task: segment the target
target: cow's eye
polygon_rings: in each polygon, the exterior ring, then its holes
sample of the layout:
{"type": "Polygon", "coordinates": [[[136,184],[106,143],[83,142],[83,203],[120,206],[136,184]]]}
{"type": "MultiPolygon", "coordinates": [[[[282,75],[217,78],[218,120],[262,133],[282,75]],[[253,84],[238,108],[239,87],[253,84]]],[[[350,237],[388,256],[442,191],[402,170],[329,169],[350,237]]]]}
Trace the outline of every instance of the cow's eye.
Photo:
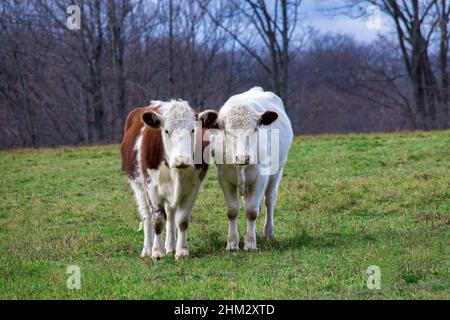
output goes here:
{"type": "Polygon", "coordinates": [[[194,129],[193,130],[192,128],[191,133],[194,133],[194,129]]]}
{"type": "Polygon", "coordinates": [[[165,132],[168,136],[169,132],[168,129],[167,131],[166,129],[165,132]]]}

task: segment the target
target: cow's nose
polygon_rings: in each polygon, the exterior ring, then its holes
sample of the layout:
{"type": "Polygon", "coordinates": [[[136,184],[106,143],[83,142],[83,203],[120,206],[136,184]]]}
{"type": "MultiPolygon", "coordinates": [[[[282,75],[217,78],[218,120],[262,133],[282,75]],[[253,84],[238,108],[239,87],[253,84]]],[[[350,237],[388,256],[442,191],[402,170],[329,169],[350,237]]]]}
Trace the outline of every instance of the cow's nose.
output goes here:
{"type": "Polygon", "coordinates": [[[185,156],[178,156],[173,160],[175,160],[174,163],[176,168],[185,168],[189,166],[190,162],[191,162],[189,157],[185,156]]]}
{"type": "Polygon", "coordinates": [[[240,165],[248,165],[250,162],[250,156],[248,155],[244,155],[246,156],[236,156],[236,163],[240,165]]]}

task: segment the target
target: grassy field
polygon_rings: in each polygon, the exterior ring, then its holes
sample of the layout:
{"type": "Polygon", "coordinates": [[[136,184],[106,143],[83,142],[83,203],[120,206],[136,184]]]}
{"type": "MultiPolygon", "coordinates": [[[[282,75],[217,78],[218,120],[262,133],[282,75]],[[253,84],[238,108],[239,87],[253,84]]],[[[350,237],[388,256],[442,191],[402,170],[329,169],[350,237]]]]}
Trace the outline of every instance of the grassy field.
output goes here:
{"type": "MultiPolygon", "coordinates": [[[[190,258],[178,262],[169,256],[159,262],[138,258],[142,248],[143,233],[137,231],[138,219],[132,193],[121,170],[118,146],[4,151],[0,153],[0,299],[106,299],[318,299],[450,299],[450,187],[450,131],[443,132],[304,137],[297,138],[290,154],[275,211],[276,244],[267,243],[261,238],[264,214],[258,220],[258,235],[259,253],[225,252],[227,221],[223,196],[219,188],[215,168],[210,171],[195,206],[189,231],[190,258]],[[69,290],[66,286],[68,265],[78,265],[81,269],[81,290],[69,290]],[[381,290],[369,290],[366,285],[367,267],[378,265],[381,271],[381,290]]],[[[239,222],[241,241],[245,228],[245,216],[241,211],[239,222]]]]}

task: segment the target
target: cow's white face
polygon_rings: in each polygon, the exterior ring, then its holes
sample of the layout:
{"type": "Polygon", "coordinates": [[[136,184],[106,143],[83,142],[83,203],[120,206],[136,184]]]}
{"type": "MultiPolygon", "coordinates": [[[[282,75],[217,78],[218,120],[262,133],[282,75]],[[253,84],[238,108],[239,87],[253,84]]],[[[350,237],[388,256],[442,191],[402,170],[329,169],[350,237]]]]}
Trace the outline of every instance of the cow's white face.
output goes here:
{"type": "Polygon", "coordinates": [[[220,114],[219,127],[224,135],[224,150],[226,162],[230,164],[246,165],[256,163],[258,143],[258,131],[261,125],[269,125],[278,118],[278,114],[273,111],[266,111],[262,113],[257,112],[251,108],[244,106],[236,106],[224,115],[220,114]]]}
{"type": "Polygon", "coordinates": [[[169,167],[183,169],[194,165],[194,150],[196,131],[204,127],[210,127],[215,125],[217,118],[217,112],[212,110],[205,111],[197,115],[194,110],[184,101],[172,101],[161,106],[158,111],[151,111],[143,114],[143,120],[146,125],[153,128],[159,128],[161,132],[163,144],[169,167]]]}

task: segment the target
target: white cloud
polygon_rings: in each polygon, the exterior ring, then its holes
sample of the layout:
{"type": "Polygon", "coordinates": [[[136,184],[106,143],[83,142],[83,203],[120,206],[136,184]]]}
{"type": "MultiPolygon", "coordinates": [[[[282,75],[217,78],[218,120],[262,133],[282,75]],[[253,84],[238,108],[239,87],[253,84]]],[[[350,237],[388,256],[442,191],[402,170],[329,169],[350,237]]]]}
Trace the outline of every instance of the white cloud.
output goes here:
{"type": "Polygon", "coordinates": [[[391,30],[391,26],[389,18],[382,14],[380,16],[381,22],[379,30],[368,27],[367,22],[368,16],[359,18],[353,18],[348,15],[341,15],[333,16],[324,12],[325,9],[329,9],[343,3],[342,2],[321,0],[323,1],[309,0],[304,0],[301,7],[301,11],[304,16],[304,21],[318,30],[323,33],[344,33],[354,36],[357,40],[366,42],[375,40],[378,34],[387,34],[391,30]]]}

